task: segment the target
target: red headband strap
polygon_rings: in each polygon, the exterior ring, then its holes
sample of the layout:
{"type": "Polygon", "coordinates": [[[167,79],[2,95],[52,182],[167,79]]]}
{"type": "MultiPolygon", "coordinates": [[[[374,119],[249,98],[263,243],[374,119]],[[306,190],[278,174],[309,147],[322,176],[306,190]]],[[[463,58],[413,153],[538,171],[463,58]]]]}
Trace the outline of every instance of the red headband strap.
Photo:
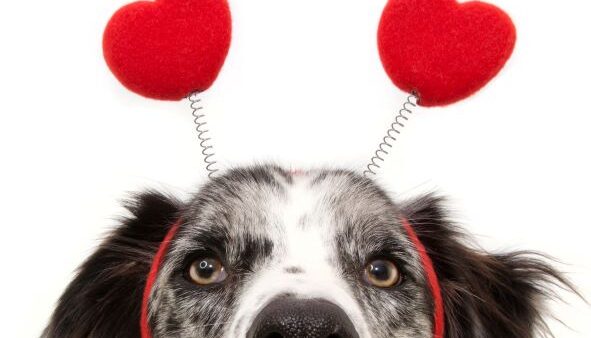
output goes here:
{"type": "Polygon", "coordinates": [[[444,310],[444,305],[439,281],[432,262],[425,248],[410,223],[406,218],[401,219],[410,239],[419,253],[422,265],[426,275],[430,290],[432,294],[434,306],[433,313],[434,318],[433,323],[434,338],[443,338],[444,336],[445,319],[444,310]]]}
{"type": "MultiPolygon", "coordinates": [[[[444,332],[444,308],[440,285],[432,262],[424,246],[421,242],[408,220],[405,217],[402,221],[409,238],[419,253],[422,265],[425,272],[434,303],[434,319],[433,324],[434,338],[443,338],[444,332]]],[[[151,267],[144,290],[142,303],[140,325],[142,338],[152,338],[148,317],[149,309],[149,300],[151,295],[151,291],[159,272],[160,267],[172,240],[178,231],[181,223],[179,219],[171,228],[163,241],[160,245],[151,267]]]]}
{"type": "Polygon", "coordinates": [[[162,263],[172,240],[178,231],[181,221],[179,220],[173,225],[160,245],[152,264],[146,283],[143,295],[143,297],[140,322],[141,338],[152,338],[152,335],[149,324],[149,300],[151,295],[151,291],[156,280],[162,263]]]}

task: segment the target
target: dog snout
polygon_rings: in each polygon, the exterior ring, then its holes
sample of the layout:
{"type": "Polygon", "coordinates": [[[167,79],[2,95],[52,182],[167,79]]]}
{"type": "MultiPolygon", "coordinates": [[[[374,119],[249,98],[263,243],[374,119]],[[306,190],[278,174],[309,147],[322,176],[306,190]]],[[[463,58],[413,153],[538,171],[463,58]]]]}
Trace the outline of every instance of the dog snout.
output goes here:
{"type": "Polygon", "coordinates": [[[283,297],[275,300],[268,304],[258,315],[255,319],[247,335],[247,338],[360,338],[353,324],[347,315],[341,308],[334,304],[325,300],[319,299],[298,299],[287,297],[283,297]]]}

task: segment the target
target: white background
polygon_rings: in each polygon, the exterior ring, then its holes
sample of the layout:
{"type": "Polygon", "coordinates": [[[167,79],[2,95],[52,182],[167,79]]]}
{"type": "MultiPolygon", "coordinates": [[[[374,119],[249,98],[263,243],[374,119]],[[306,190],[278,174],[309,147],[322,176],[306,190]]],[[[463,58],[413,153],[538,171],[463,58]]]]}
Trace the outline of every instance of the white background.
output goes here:
{"type": "MultiPolygon", "coordinates": [[[[169,190],[185,197],[206,179],[187,103],[153,102],[126,91],[107,70],[101,55],[101,34],[107,19],[125,0],[23,0],[4,2],[0,8],[0,164],[2,230],[0,296],[0,337],[37,337],[77,265],[81,263],[122,212],[118,202],[129,192],[151,187],[169,190]]],[[[449,205],[457,219],[489,250],[534,249],[546,252],[568,264],[559,266],[589,298],[591,294],[591,256],[589,252],[591,171],[590,156],[591,3],[585,0],[535,1],[490,0],[511,14],[519,31],[515,53],[501,74],[476,96],[446,108],[418,109],[377,179],[398,198],[408,198],[425,191],[436,191],[450,197],[449,205]]],[[[233,0],[234,38],[229,58],[215,86],[204,96],[221,167],[272,160],[291,167],[346,167],[361,171],[405,96],[390,83],[379,62],[376,45],[376,29],[384,0],[233,0]]],[[[552,311],[571,328],[552,321],[551,326],[558,338],[591,337],[590,307],[565,293],[566,304],[551,304],[552,311]]]]}

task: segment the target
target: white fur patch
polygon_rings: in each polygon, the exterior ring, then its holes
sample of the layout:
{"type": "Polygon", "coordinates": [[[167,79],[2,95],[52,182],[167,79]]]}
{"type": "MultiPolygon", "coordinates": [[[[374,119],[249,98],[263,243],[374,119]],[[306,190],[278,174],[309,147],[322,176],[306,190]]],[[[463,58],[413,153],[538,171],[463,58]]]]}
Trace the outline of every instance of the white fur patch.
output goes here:
{"type": "Polygon", "coordinates": [[[258,270],[253,278],[247,282],[239,298],[237,310],[225,337],[245,337],[253,321],[262,309],[274,299],[279,296],[288,294],[295,297],[324,299],[341,307],[353,322],[361,338],[369,338],[371,335],[360,307],[353,296],[349,286],[336,269],[337,263],[336,247],[332,241],[334,226],[326,223],[331,221],[330,208],[323,207],[327,192],[320,187],[311,188],[311,175],[295,175],[293,184],[284,184],[287,194],[287,199],[268,201],[268,209],[279,222],[269,235],[274,245],[274,257],[258,270]]]}

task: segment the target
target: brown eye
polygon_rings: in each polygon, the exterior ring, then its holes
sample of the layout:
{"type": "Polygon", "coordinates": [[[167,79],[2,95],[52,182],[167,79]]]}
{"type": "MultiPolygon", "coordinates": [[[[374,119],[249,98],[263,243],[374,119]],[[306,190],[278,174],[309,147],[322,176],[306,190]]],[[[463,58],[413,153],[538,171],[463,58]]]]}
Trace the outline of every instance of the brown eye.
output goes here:
{"type": "Polygon", "coordinates": [[[224,267],[219,259],[207,257],[195,260],[189,267],[188,275],[192,282],[198,285],[209,285],[218,283],[222,282],[226,279],[227,275],[224,267]]]}
{"type": "Polygon", "coordinates": [[[374,286],[381,288],[387,288],[395,286],[400,282],[401,277],[399,272],[397,268],[393,262],[386,260],[373,260],[366,266],[365,271],[364,277],[367,283],[374,286]]]}

